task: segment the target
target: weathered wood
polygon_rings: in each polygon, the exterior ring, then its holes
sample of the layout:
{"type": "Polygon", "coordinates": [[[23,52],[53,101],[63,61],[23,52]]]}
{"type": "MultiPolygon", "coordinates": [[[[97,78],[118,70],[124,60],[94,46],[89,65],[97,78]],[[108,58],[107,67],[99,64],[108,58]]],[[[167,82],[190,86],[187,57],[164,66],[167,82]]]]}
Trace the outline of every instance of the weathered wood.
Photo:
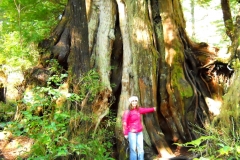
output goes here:
{"type": "Polygon", "coordinates": [[[93,103],[93,111],[92,109],[95,119],[95,132],[97,128],[102,119],[108,114],[110,105],[109,100],[112,95],[112,90],[110,82],[111,62],[111,56],[113,48],[113,43],[115,39],[114,31],[116,18],[116,5],[114,1],[112,0],[108,0],[110,1],[101,1],[100,6],[99,22],[97,36],[96,34],[95,53],[96,57],[95,58],[95,67],[98,71],[100,76],[101,83],[103,87],[100,92],[95,101],[97,101],[93,103]]]}
{"type": "MultiPolygon", "coordinates": [[[[83,76],[86,72],[90,70],[90,57],[89,53],[88,36],[88,28],[87,21],[86,8],[85,1],[70,0],[69,4],[70,4],[71,15],[70,28],[71,50],[68,59],[69,70],[71,74],[72,72],[73,84],[77,86],[79,78],[83,76]]],[[[75,94],[77,90],[78,89],[74,89],[75,94]]]]}
{"type": "Polygon", "coordinates": [[[132,54],[130,40],[130,34],[128,30],[128,26],[127,11],[126,6],[124,2],[120,0],[117,0],[118,8],[119,20],[119,24],[122,37],[123,49],[122,75],[121,80],[121,94],[119,100],[120,98],[118,105],[117,117],[115,130],[117,142],[118,158],[119,159],[125,159],[126,157],[126,151],[125,147],[127,147],[126,145],[122,145],[124,141],[124,139],[122,129],[122,125],[121,121],[124,110],[126,110],[128,106],[128,99],[130,96],[129,90],[130,88],[130,84],[131,66],[131,62],[132,54]]]}
{"type": "Polygon", "coordinates": [[[167,121],[169,127],[172,133],[172,138],[173,142],[185,140],[187,139],[187,132],[184,131],[185,126],[184,125],[184,113],[185,99],[190,98],[193,94],[191,87],[186,80],[182,67],[184,63],[184,46],[182,45],[182,41],[179,34],[181,31],[185,31],[185,22],[183,16],[181,12],[181,4],[175,1],[176,2],[165,0],[160,3],[160,10],[163,28],[164,41],[165,47],[165,58],[166,62],[164,67],[166,67],[167,72],[164,72],[166,77],[166,83],[167,97],[162,101],[161,108],[163,115],[167,121]]]}
{"type": "Polygon", "coordinates": [[[67,58],[70,51],[70,48],[69,43],[70,45],[69,27],[66,27],[61,35],[60,39],[56,45],[52,47],[52,52],[54,56],[54,58],[58,59],[58,62],[62,63],[62,62],[66,61],[67,58]]]}

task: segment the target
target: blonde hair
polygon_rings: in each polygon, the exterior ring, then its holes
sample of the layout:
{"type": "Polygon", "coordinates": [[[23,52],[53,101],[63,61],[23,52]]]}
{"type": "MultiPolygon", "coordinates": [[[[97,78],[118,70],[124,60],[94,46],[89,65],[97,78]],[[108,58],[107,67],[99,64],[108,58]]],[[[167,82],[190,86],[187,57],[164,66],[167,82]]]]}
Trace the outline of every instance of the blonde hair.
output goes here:
{"type": "MultiPolygon", "coordinates": [[[[131,110],[135,109],[134,108],[130,102],[129,109],[131,110]]],[[[135,108],[138,109],[139,109],[139,105],[136,105],[135,108]]]]}

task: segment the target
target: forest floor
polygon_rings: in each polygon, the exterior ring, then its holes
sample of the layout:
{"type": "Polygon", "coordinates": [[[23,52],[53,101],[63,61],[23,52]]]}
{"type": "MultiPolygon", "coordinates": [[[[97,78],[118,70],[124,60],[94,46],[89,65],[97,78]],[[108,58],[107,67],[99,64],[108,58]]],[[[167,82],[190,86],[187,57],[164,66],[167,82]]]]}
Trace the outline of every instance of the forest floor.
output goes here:
{"type": "MultiPolygon", "coordinates": [[[[29,152],[34,142],[34,140],[27,137],[22,136],[18,137],[13,137],[11,133],[9,132],[2,131],[1,133],[0,131],[0,160],[14,160],[18,158],[18,157],[25,158],[27,157],[27,152],[29,152]]],[[[187,148],[182,148],[179,150],[177,150],[173,148],[175,156],[171,158],[172,160],[176,159],[175,160],[179,159],[180,160],[184,160],[191,159],[191,154],[189,153],[187,148]]],[[[164,158],[160,156],[153,159],[156,160],[166,160],[170,159],[170,158],[164,158]]]]}
{"type": "Polygon", "coordinates": [[[0,160],[4,159],[5,160],[14,160],[18,158],[16,157],[20,157],[24,158],[28,155],[25,153],[29,152],[32,145],[34,141],[31,139],[27,137],[22,136],[18,137],[13,137],[11,133],[10,132],[6,132],[2,131],[4,132],[0,132],[0,160]]]}
{"type": "Polygon", "coordinates": [[[188,148],[183,148],[183,147],[179,149],[177,149],[174,147],[173,146],[172,150],[174,154],[174,157],[170,158],[165,158],[161,156],[157,157],[154,159],[152,160],[191,160],[193,156],[191,152],[187,151],[190,149],[188,148]]]}

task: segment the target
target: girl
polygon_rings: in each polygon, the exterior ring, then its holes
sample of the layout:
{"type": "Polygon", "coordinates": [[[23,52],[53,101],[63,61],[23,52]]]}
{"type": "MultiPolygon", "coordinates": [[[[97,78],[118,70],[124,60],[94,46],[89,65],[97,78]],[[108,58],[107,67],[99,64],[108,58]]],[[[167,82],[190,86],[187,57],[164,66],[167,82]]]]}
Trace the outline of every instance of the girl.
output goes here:
{"type": "Polygon", "coordinates": [[[129,106],[129,110],[126,110],[123,115],[122,120],[124,137],[127,138],[128,138],[130,151],[130,160],[144,160],[143,140],[143,132],[142,134],[143,127],[141,121],[141,114],[149,113],[152,112],[156,111],[156,108],[155,107],[149,108],[143,108],[139,106],[138,105],[138,98],[137,96],[133,96],[129,98],[130,105],[129,106]]]}

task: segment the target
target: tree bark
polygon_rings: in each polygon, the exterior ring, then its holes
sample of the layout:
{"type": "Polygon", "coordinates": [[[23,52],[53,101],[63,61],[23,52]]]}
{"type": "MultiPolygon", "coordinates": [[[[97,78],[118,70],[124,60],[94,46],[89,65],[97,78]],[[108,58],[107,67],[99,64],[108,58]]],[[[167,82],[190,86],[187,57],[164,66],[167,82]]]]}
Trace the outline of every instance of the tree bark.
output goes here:
{"type": "MultiPolygon", "coordinates": [[[[71,41],[70,43],[71,45],[70,54],[68,58],[68,62],[70,71],[75,77],[73,77],[76,81],[75,83],[73,79],[73,83],[76,87],[78,82],[79,78],[83,76],[83,74],[90,70],[90,56],[88,51],[89,47],[88,43],[88,27],[87,23],[86,6],[85,1],[69,0],[70,6],[71,15],[70,24],[70,37],[71,41]]],[[[78,93],[75,90],[74,88],[74,93],[78,93]]]]}
{"type": "Polygon", "coordinates": [[[238,13],[236,17],[236,24],[235,22],[233,33],[234,31],[234,35],[231,48],[230,51],[232,60],[236,59],[237,57],[239,60],[240,56],[240,48],[239,50],[240,46],[239,38],[240,36],[240,7],[238,7],[238,13]]]}
{"type": "Polygon", "coordinates": [[[95,67],[98,71],[100,75],[100,79],[102,83],[103,87],[100,92],[99,94],[100,96],[96,98],[96,99],[93,105],[93,111],[94,115],[97,115],[95,119],[95,132],[97,128],[102,119],[103,118],[108,114],[110,105],[109,100],[112,95],[112,90],[110,82],[110,75],[111,69],[110,71],[111,63],[111,57],[113,45],[115,38],[114,30],[116,21],[116,5],[114,1],[112,0],[108,0],[110,1],[101,1],[100,4],[99,22],[95,45],[95,49],[93,54],[95,54],[95,67]]]}
{"type": "Polygon", "coordinates": [[[226,33],[231,40],[232,42],[233,40],[233,22],[232,18],[231,11],[229,3],[229,0],[221,0],[221,5],[223,14],[223,18],[226,30],[226,33]]]}

